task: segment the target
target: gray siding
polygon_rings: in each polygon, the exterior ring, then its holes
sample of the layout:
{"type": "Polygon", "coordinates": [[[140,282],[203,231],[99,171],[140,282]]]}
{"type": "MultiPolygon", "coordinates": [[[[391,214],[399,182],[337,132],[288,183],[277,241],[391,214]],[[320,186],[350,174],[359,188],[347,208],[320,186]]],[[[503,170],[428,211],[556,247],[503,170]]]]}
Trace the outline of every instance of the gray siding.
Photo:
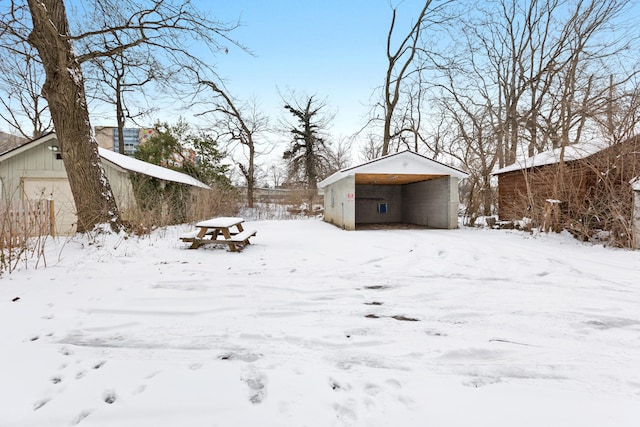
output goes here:
{"type": "Polygon", "coordinates": [[[49,149],[50,141],[28,149],[18,155],[5,159],[0,164],[0,179],[2,179],[2,193],[1,197],[5,199],[19,200],[23,198],[21,190],[21,181],[22,177],[29,178],[67,178],[66,171],[62,160],[56,159],[55,152],[49,149]]]}
{"type": "Polygon", "coordinates": [[[129,172],[122,169],[108,161],[103,159],[102,163],[104,167],[105,173],[109,182],[118,207],[123,218],[124,219],[130,219],[131,212],[137,208],[137,202],[134,194],[129,172]]]}

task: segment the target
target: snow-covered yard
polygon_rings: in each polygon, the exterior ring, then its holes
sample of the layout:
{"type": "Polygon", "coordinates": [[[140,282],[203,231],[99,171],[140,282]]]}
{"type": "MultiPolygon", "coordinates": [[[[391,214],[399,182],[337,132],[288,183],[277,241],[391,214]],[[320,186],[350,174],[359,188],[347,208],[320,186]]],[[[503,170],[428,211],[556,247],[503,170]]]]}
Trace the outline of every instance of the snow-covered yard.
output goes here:
{"type": "Polygon", "coordinates": [[[0,426],[131,426],[135,427],[214,426],[610,426],[640,426],[640,253],[582,244],[565,235],[531,235],[519,232],[473,229],[447,230],[375,230],[346,232],[317,220],[255,221],[249,225],[259,233],[241,254],[210,246],[191,251],[177,238],[188,226],[170,228],[138,240],[101,235],[96,246],[80,236],[68,241],[48,242],[46,269],[29,267],[0,278],[0,426]]]}

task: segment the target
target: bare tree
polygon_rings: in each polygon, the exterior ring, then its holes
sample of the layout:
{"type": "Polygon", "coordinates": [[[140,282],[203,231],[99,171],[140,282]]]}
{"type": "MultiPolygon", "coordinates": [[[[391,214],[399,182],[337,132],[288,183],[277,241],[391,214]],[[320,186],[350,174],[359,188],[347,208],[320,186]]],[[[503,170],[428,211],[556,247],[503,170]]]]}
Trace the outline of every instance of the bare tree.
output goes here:
{"type": "MultiPolygon", "coordinates": [[[[401,125],[394,129],[393,122],[402,96],[403,86],[408,78],[417,73],[422,73],[426,65],[426,56],[430,56],[422,43],[423,34],[431,27],[439,25],[448,20],[441,15],[449,1],[426,0],[424,6],[416,17],[414,22],[408,33],[404,36],[396,47],[392,47],[396,29],[397,8],[392,8],[392,18],[387,37],[386,54],[388,63],[382,90],[383,94],[382,108],[383,112],[383,127],[382,156],[389,154],[391,141],[402,134],[407,129],[401,125]]],[[[420,109],[420,105],[408,105],[411,111],[415,111],[413,107],[420,109]]],[[[416,137],[416,129],[415,125],[410,128],[416,137]]],[[[422,86],[422,81],[417,85],[422,86]]],[[[415,98],[416,102],[420,98],[415,98]]]]}
{"type": "Polygon", "coordinates": [[[4,50],[0,50],[0,90],[4,95],[0,97],[0,104],[4,107],[4,111],[0,111],[0,117],[7,125],[25,138],[36,138],[52,129],[51,118],[48,113],[48,105],[40,90],[44,79],[42,67],[35,59],[36,52],[24,41],[20,50],[25,52],[24,56],[4,50]]]}
{"type": "MultiPolygon", "coordinates": [[[[609,31],[609,27],[627,6],[627,1],[591,0],[574,3],[558,0],[547,1],[535,0],[525,3],[512,0],[502,0],[483,5],[481,21],[469,20],[463,28],[469,40],[468,57],[473,58],[471,82],[482,81],[484,87],[496,89],[481,94],[490,101],[493,109],[500,167],[514,163],[520,154],[532,155],[538,152],[579,142],[593,117],[603,105],[602,100],[608,85],[602,83],[602,78],[608,78],[608,73],[602,73],[620,52],[628,47],[628,40],[616,39],[604,46],[598,38],[609,31]]],[[[625,80],[629,76],[618,76],[625,80]]]]}
{"type": "Polygon", "coordinates": [[[377,159],[382,156],[382,145],[379,136],[374,134],[367,134],[365,143],[361,147],[359,153],[359,159],[364,162],[377,159]]]}
{"type": "Polygon", "coordinates": [[[327,159],[328,163],[327,175],[348,167],[351,162],[351,154],[353,143],[353,139],[343,137],[338,140],[335,146],[325,145],[322,148],[324,152],[324,157],[327,159]]]}
{"type": "Polygon", "coordinates": [[[273,184],[274,188],[280,188],[285,178],[285,165],[282,164],[282,159],[278,163],[274,163],[269,166],[266,173],[267,177],[273,184]]]}
{"type": "Polygon", "coordinates": [[[232,144],[238,144],[247,149],[246,162],[235,161],[244,176],[247,186],[247,201],[249,208],[254,206],[254,191],[256,183],[256,168],[255,161],[258,154],[258,141],[261,133],[267,130],[269,122],[267,117],[259,111],[256,100],[249,104],[240,104],[229,95],[217,83],[202,79],[199,83],[206,86],[212,90],[217,98],[212,109],[200,114],[207,114],[211,113],[215,115],[213,127],[219,137],[226,139],[229,151],[234,152],[232,144]]]}
{"type": "Polygon", "coordinates": [[[637,79],[637,75],[634,74],[628,83],[623,85],[616,84],[612,75],[610,81],[605,100],[605,107],[595,119],[599,125],[608,142],[612,145],[627,140],[632,137],[637,133],[640,122],[640,83],[637,79]]]}
{"type": "Polygon", "coordinates": [[[222,48],[218,40],[230,41],[226,33],[234,28],[212,20],[188,1],[148,0],[142,3],[110,0],[94,0],[92,10],[96,19],[84,21],[88,26],[76,33],[72,33],[63,0],[21,0],[12,0],[9,9],[3,10],[0,30],[3,35],[3,48],[12,49],[15,43],[5,41],[7,35],[13,40],[26,41],[37,50],[46,76],[42,91],[48,103],[77,209],[79,232],[89,230],[99,223],[109,223],[113,229],[121,229],[121,223],[118,210],[98,155],[97,144],[92,134],[86,97],[84,76],[81,67],[84,62],[101,57],[110,57],[142,45],[152,46],[177,64],[188,64],[194,68],[204,69],[209,67],[190,52],[189,41],[196,39],[213,50],[222,48]],[[110,23],[104,23],[103,16],[110,16],[110,23]],[[86,51],[77,51],[79,46],[86,46],[86,51]]]}
{"type": "Polygon", "coordinates": [[[479,105],[453,92],[449,98],[442,97],[441,104],[451,118],[452,132],[454,136],[446,150],[450,156],[457,159],[469,173],[464,194],[466,209],[466,215],[470,225],[473,225],[478,215],[491,216],[494,203],[494,196],[491,184],[491,174],[497,161],[495,146],[495,136],[490,121],[490,114],[486,106],[479,105]]]}
{"type": "Polygon", "coordinates": [[[134,120],[139,117],[147,115],[153,111],[153,107],[143,106],[132,112],[131,106],[134,102],[128,98],[140,97],[144,95],[144,87],[153,81],[164,80],[159,76],[163,73],[162,66],[154,58],[151,52],[147,48],[143,49],[133,49],[105,57],[94,58],[86,63],[88,79],[93,88],[89,95],[92,99],[97,100],[107,105],[115,107],[116,126],[118,130],[118,152],[125,155],[124,130],[127,120],[134,120]]]}
{"type": "Polygon", "coordinates": [[[295,123],[285,122],[285,127],[292,139],[290,147],[284,153],[283,158],[288,161],[290,181],[294,181],[308,189],[316,190],[318,180],[327,175],[329,168],[328,160],[325,156],[326,151],[324,147],[328,144],[324,134],[332,118],[324,113],[326,103],[316,101],[314,96],[308,96],[302,99],[296,99],[285,103],[284,108],[295,117],[295,123]]]}

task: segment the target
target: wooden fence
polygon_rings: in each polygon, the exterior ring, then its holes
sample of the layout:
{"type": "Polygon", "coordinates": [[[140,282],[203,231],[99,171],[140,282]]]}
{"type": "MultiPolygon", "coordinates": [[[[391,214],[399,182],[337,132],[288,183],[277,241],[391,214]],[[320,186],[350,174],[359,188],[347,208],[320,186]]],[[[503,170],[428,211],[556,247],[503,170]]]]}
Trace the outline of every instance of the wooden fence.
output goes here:
{"type": "Polygon", "coordinates": [[[28,238],[49,235],[54,235],[54,202],[51,200],[23,200],[19,201],[0,201],[0,249],[16,247],[23,245],[28,238]]]}

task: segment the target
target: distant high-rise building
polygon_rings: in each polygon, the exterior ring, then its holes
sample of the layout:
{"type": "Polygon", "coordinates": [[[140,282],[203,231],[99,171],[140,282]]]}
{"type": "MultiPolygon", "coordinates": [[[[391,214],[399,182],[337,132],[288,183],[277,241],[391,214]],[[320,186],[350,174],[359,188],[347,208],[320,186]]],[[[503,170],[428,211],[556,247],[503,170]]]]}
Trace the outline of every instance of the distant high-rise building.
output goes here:
{"type": "MultiPolygon", "coordinates": [[[[124,146],[124,154],[132,156],[140,144],[153,135],[153,129],[135,128],[123,128],[124,146]]],[[[118,144],[118,127],[97,126],[94,128],[96,140],[99,146],[103,148],[117,152],[119,151],[118,144]]]]}

